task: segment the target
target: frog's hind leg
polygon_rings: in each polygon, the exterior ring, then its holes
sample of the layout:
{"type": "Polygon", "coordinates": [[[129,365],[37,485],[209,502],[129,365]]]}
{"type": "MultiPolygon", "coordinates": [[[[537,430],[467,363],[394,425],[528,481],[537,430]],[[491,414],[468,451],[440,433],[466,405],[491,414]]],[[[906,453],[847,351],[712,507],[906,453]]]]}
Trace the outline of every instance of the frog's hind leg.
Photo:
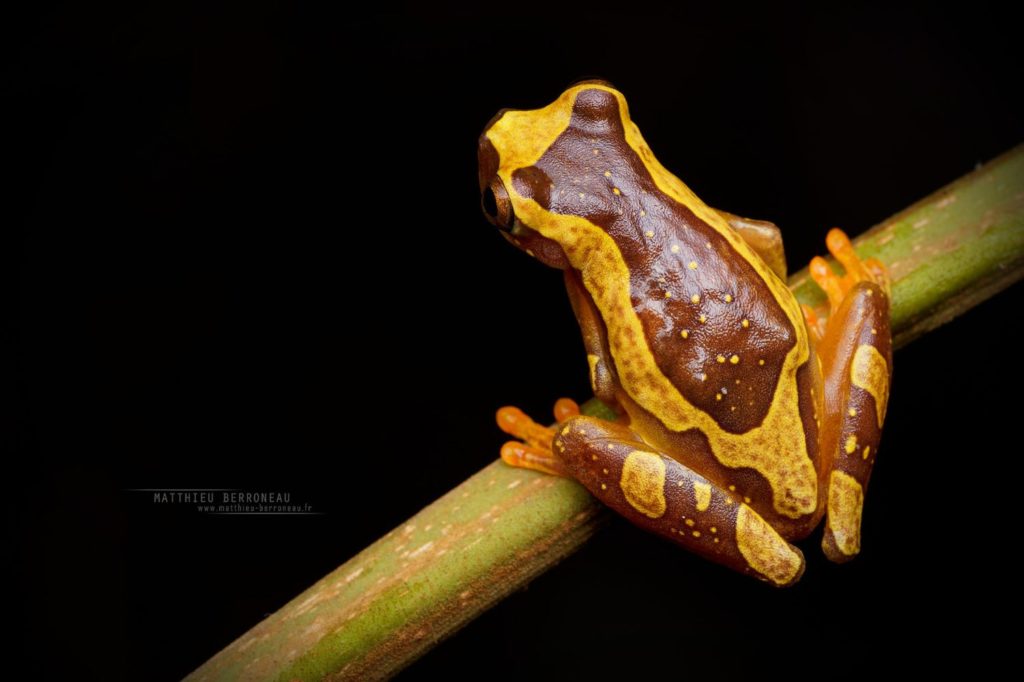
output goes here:
{"type": "Polygon", "coordinates": [[[713,561],[778,586],[791,585],[799,579],[804,569],[803,554],[783,539],[775,529],[751,508],[729,492],[669,456],[654,451],[625,425],[580,415],[569,420],[558,429],[555,439],[557,454],[570,474],[600,500],[640,527],[653,532],[713,561]]]}
{"type": "Polygon", "coordinates": [[[781,232],[775,224],[768,221],[757,220],[746,218],[720,210],[717,211],[729,224],[775,273],[781,280],[785,281],[787,276],[787,269],[781,232]]]}
{"type": "MultiPolygon", "coordinates": [[[[501,458],[507,465],[536,470],[553,475],[570,476],[559,458],[552,453],[552,445],[555,440],[555,429],[538,424],[516,407],[507,406],[499,409],[496,416],[499,428],[522,441],[506,441],[501,450],[501,458]]],[[[562,398],[555,402],[554,413],[556,423],[561,423],[574,416],[579,414],[579,406],[569,398],[562,398]]]]}
{"type": "Polygon", "coordinates": [[[825,395],[825,412],[820,434],[821,450],[827,475],[826,527],[822,543],[825,554],[833,561],[848,561],[860,551],[860,528],[864,493],[876,457],[888,398],[892,363],[888,277],[884,267],[877,261],[860,261],[846,236],[834,229],[827,238],[827,246],[847,271],[843,277],[835,275],[823,259],[817,258],[811,265],[812,276],[827,293],[832,310],[817,348],[822,364],[825,395]]]}

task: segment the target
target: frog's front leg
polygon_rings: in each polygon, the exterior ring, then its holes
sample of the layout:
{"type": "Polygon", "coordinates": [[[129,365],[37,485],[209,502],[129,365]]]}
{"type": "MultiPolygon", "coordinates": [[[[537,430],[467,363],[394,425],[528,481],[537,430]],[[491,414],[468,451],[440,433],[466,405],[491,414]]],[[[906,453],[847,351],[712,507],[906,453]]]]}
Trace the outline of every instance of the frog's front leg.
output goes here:
{"type": "Polygon", "coordinates": [[[572,267],[565,270],[564,279],[571,304],[579,325],[587,355],[591,384],[594,395],[606,405],[621,414],[615,393],[618,385],[618,381],[607,343],[607,334],[604,323],[590,294],[580,281],[578,273],[572,267]]]}
{"type": "Polygon", "coordinates": [[[578,415],[570,419],[558,429],[553,442],[555,454],[567,471],[601,501],[637,525],[664,537],[708,559],[779,586],[791,585],[799,579],[804,569],[804,559],[800,550],[789,544],[754,510],[730,493],[669,456],[655,451],[630,429],[620,424],[578,415]]]}
{"type": "MultiPolygon", "coordinates": [[[[496,416],[497,423],[500,429],[521,440],[506,442],[502,447],[500,453],[502,459],[507,465],[539,471],[549,474],[571,478],[571,474],[560,459],[552,453],[552,444],[555,439],[555,429],[538,424],[518,408],[513,406],[505,406],[498,410],[496,416]]],[[[571,418],[580,414],[579,406],[569,398],[561,398],[555,402],[553,410],[556,424],[560,424],[571,418]]]]}
{"type": "Polygon", "coordinates": [[[860,528],[864,494],[876,456],[889,393],[892,354],[887,273],[878,261],[860,261],[846,236],[840,230],[832,230],[827,237],[827,246],[847,271],[844,277],[836,276],[822,258],[813,259],[810,269],[812,276],[827,293],[832,311],[817,346],[822,365],[825,397],[824,419],[818,436],[826,467],[831,459],[826,507],[827,519],[822,548],[830,560],[841,562],[852,558],[860,551],[860,528]]]}

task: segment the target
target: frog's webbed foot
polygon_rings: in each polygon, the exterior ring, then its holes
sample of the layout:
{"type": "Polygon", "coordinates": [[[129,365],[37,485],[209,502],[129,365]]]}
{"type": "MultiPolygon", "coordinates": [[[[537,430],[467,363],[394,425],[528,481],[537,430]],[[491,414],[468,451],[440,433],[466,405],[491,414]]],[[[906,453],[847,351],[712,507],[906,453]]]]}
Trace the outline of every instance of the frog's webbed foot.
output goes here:
{"type": "MultiPolygon", "coordinates": [[[[552,445],[556,440],[557,429],[538,424],[518,408],[510,406],[499,408],[496,416],[499,429],[521,440],[506,442],[501,449],[501,458],[508,465],[540,471],[545,473],[567,477],[571,477],[564,464],[552,451],[552,445]]],[[[554,411],[555,422],[559,424],[580,413],[577,403],[567,398],[562,398],[555,402],[554,411]]]]}
{"type": "Polygon", "coordinates": [[[829,251],[845,269],[845,274],[841,276],[835,274],[825,260],[820,257],[814,257],[811,261],[809,270],[812,278],[825,292],[829,300],[830,309],[833,314],[852,289],[861,282],[870,282],[879,285],[888,296],[890,292],[890,284],[887,270],[881,262],[874,258],[862,259],[857,255],[850,240],[842,230],[834,227],[826,236],[826,245],[829,251]]]}
{"type": "MultiPolygon", "coordinates": [[[[817,256],[811,260],[809,267],[811,277],[826,294],[829,302],[829,319],[834,318],[841,305],[857,285],[863,282],[877,284],[888,297],[890,293],[890,282],[887,268],[875,258],[862,259],[857,255],[850,240],[842,230],[834,227],[826,236],[826,245],[829,251],[843,267],[846,273],[842,276],[835,274],[825,259],[817,256]]],[[[815,342],[820,344],[826,332],[827,321],[820,318],[810,306],[802,305],[807,325],[815,342]]]]}

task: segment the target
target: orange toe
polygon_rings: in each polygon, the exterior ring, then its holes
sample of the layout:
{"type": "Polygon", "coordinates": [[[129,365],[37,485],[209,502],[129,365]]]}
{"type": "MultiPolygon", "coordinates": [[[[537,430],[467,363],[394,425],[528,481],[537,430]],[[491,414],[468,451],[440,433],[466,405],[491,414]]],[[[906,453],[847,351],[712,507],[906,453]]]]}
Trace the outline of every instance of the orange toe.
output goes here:
{"type": "Polygon", "coordinates": [[[563,397],[557,400],[554,406],[554,418],[557,423],[561,423],[572,417],[580,414],[580,409],[578,404],[570,398],[563,397]]]}
{"type": "Polygon", "coordinates": [[[520,409],[513,406],[505,406],[498,410],[496,416],[497,424],[501,430],[536,447],[549,448],[554,434],[554,430],[536,423],[520,409]]]}
{"type": "Polygon", "coordinates": [[[843,276],[837,275],[825,259],[816,256],[810,261],[809,269],[811,277],[827,295],[831,311],[835,311],[851,289],[861,282],[872,282],[878,284],[887,295],[889,291],[889,279],[887,269],[879,260],[873,258],[861,259],[857,254],[851,241],[843,231],[833,227],[826,236],[826,245],[828,250],[842,266],[845,271],[843,276]]]}

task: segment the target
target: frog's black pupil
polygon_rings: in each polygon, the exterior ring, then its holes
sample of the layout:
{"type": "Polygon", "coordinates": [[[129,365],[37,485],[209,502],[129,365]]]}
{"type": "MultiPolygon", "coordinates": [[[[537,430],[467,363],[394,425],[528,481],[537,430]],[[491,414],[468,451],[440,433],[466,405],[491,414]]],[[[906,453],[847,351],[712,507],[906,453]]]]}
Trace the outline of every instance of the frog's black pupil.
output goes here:
{"type": "Polygon", "coordinates": [[[486,187],[483,193],[482,202],[483,209],[486,215],[491,219],[497,223],[498,213],[497,201],[493,191],[490,187],[486,187]]]}

